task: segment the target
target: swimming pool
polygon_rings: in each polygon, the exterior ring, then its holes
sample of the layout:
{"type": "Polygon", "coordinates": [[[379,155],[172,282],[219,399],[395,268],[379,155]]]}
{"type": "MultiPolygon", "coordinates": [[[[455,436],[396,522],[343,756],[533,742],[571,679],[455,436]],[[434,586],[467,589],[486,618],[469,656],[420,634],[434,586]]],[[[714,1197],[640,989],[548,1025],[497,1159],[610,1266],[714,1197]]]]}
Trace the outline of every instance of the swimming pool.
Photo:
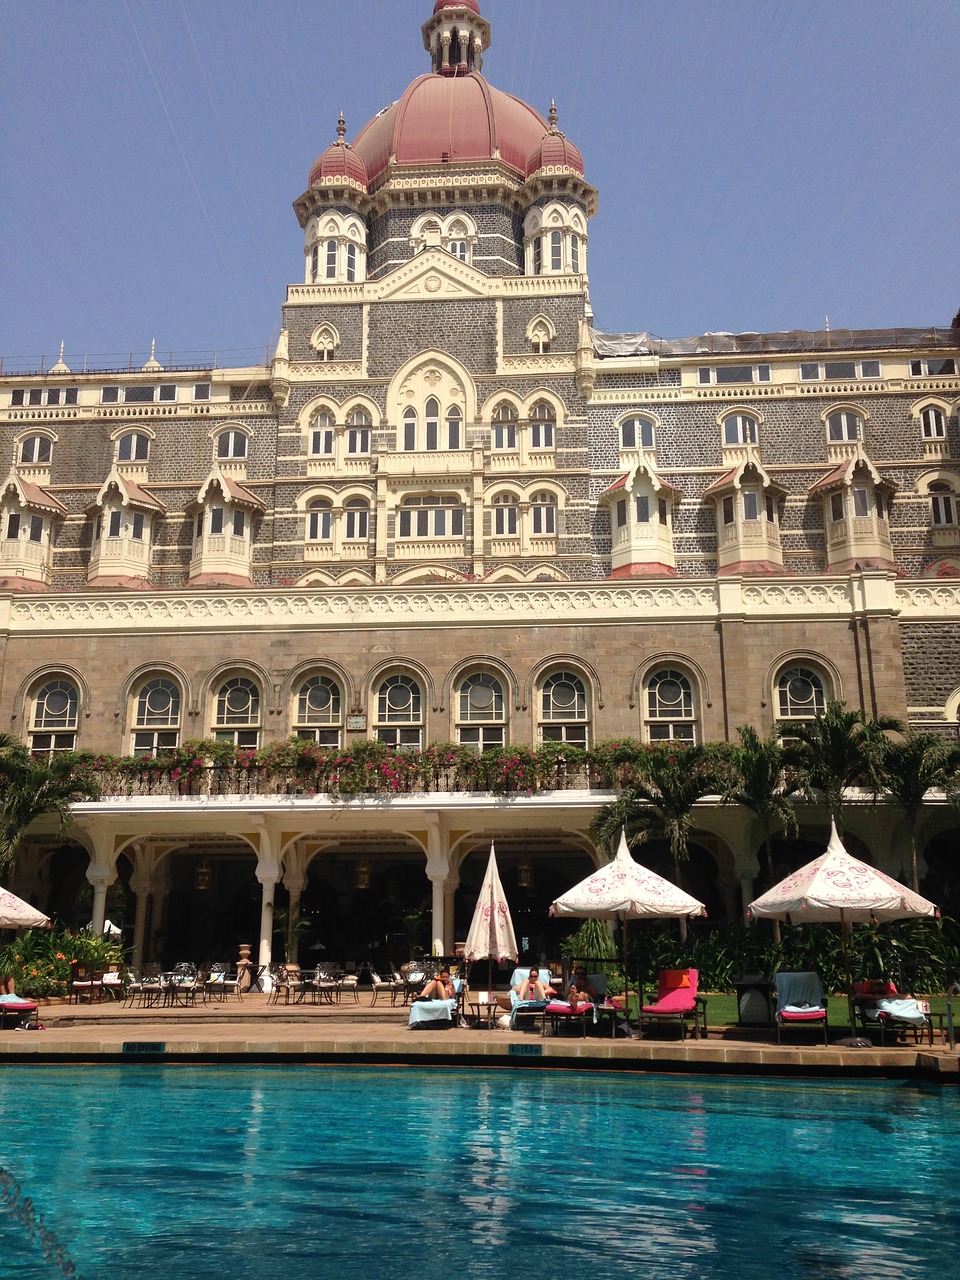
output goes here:
{"type": "Polygon", "coordinates": [[[896,1084],[767,1081],[564,1073],[246,1066],[211,1068],[151,1066],[82,1068],[4,1067],[0,1163],[8,1175],[0,1189],[0,1272],[5,1280],[45,1280],[74,1271],[88,1280],[162,1276],[166,1280],[456,1280],[515,1276],[538,1280],[633,1277],[649,1280],[785,1280],[851,1276],[918,1280],[951,1274],[960,1244],[960,1204],[955,1166],[960,1141],[957,1091],[896,1084]]]}

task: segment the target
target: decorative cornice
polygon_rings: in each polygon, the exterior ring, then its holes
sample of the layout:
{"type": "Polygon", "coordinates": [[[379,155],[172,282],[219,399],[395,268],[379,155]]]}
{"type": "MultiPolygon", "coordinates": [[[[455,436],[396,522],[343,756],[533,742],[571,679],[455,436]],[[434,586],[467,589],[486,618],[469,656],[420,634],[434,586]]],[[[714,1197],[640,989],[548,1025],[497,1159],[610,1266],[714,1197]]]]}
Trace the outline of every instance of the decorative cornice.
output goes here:
{"type": "Polygon", "coordinates": [[[780,616],[818,618],[895,612],[899,609],[942,616],[960,606],[960,584],[894,584],[893,574],[881,571],[811,579],[646,580],[642,583],[510,585],[370,587],[163,593],[0,596],[0,627],[9,634],[124,631],[219,630],[228,625],[233,629],[288,630],[321,626],[362,628],[515,625],[519,620],[545,623],[702,622],[729,616],[763,619],[780,616]]]}

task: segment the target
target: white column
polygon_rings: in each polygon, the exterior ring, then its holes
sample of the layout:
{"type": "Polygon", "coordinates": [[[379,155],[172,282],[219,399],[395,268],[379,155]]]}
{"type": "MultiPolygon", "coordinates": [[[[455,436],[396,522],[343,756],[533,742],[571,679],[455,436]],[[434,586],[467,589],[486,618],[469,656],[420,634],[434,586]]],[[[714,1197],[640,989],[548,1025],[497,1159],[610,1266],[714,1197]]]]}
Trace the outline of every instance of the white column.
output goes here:
{"type": "MultiPolygon", "coordinates": [[[[272,961],[273,911],[276,884],[280,878],[281,870],[275,849],[275,840],[272,832],[263,823],[258,825],[260,839],[256,875],[262,887],[262,898],[258,957],[257,964],[268,968],[272,961]]],[[[264,991],[269,989],[269,982],[263,982],[264,991]]]]}
{"type": "Polygon", "coordinates": [[[438,813],[433,812],[425,815],[428,826],[427,857],[426,873],[432,884],[432,922],[431,949],[434,954],[444,954],[446,932],[445,927],[445,886],[450,872],[449,851],[447,847],[447,835],[438,813]]]}

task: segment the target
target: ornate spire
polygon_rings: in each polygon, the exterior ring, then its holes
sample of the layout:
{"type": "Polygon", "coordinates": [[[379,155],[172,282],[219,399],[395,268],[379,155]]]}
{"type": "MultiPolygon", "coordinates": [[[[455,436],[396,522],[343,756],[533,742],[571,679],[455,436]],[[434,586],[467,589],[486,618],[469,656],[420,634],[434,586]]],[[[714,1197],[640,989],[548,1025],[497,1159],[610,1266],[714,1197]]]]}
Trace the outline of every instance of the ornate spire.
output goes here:
{"type": "Polygon", "coordinates": [[[337,125],[337,145],[346,145],[345,142],[346,126],[343,111],[341,110],[339,114],[337,125]]]}
{"type": "Polygon", "coordinates": [[[481,70],[483,54],[490,44],[490,25],[480,14],[478,0],[436,0],[432,16],[422,27],[424,46],[431,54],[432,71],[447,76],[464,75],[481,70]]]}
{"type": "Polygon", "coordinates": [[[555,100],[552,99],[548,116],[548,120],[551,133],[557,133],[558,114],[557,112],[555,100]]]}

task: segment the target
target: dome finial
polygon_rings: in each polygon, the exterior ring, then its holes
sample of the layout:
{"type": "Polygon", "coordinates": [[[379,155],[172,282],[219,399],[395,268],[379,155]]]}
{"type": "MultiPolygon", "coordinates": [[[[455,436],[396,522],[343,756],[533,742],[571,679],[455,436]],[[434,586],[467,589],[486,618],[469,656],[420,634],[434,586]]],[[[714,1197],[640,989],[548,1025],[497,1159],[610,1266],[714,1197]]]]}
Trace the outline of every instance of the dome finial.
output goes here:
{"type": "Polygon", "coordinates": [[[555,100],[552,99],[548,116],[548,120],[551,132],[557,132],[558,116],[555,100]]]}
{"type": "Polygon", "coordinates": [[[342,109],[338,115],[337,130],[338,140],[339,144],[344,145],[346,128],[344,115],[342,109]]]}

